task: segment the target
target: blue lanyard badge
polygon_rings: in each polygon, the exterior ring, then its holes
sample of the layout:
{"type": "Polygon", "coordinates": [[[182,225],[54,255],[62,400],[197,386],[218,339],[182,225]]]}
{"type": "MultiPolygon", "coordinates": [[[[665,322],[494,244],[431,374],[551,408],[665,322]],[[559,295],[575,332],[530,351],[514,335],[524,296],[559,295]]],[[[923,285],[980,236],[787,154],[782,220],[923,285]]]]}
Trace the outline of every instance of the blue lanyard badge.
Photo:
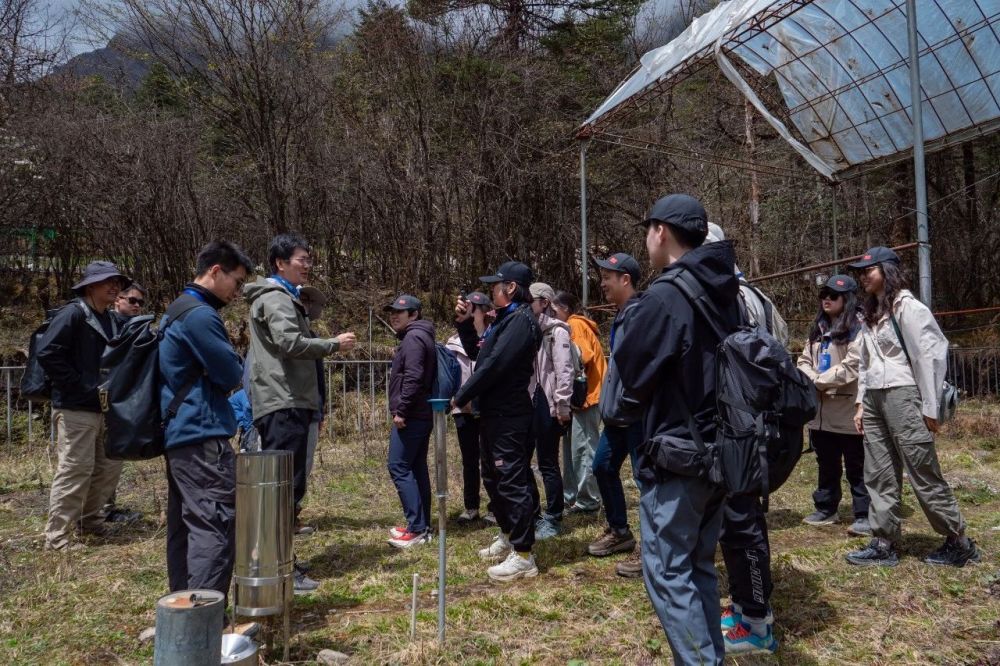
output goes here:
{"type": "Polygon", "coordinates": [[[300,295],[299,289],[281,276],[275,274],[270,276],[270,279],[278,283],[295,298],[298,299],[300,295]]]}

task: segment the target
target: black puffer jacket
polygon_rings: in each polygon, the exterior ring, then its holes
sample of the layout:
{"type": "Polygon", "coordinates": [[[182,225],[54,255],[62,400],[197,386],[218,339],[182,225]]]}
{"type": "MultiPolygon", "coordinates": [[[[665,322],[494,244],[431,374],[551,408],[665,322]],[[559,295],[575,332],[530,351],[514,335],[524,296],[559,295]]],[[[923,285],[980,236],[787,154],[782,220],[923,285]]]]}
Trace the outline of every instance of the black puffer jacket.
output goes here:
{"type": "MultiPolygon", "coordinates": [[[[109,338],[104,327],[98,319],[99,315],[78,299],[74,299],[57,312],[45,333],[39,341],[36,352],[38,361],[52,382],[52,404],[54,408],[95,412],[101,412],[97,388],[100,383],[100,362],[109,338]]],[[[119,326],[117,319],[107,312],[103,315],[108,323],[112,338],[117,334],[119,326]]]]}
{"type": "Polygon", "coordinates": [[[534,370],[535,356],[541,344],[542,332],[528,304],[522,304],[510,310],[505,308],[498,311],[498,316],[482,346],[471,319],[458,324],[458,333],[467,355],[476,362],[475,371],[455,396],[456,406],[461,407],[477,398],[481,416],[509,416],[529,414],[534,410],[528,389],[534,370]]]}

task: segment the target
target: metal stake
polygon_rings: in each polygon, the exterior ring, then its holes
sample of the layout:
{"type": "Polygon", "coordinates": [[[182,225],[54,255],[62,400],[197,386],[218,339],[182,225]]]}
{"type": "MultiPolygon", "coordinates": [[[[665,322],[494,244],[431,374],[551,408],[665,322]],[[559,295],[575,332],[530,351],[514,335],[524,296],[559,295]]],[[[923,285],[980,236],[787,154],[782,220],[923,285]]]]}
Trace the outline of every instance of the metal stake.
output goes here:
{"type": "Polygon", "coordinates": [[[410,640],[413,641],[415,639],[417,615],[418,595],[419,577],[419,573],[414,573],[412,581],[411,610],[410,640]]]}
{"type": "Polygon", "coordinates": [[[582,140],[580,146],[580,199],[581,221],[581,272],[582,276],[581,295],[582,308],[586,309],[588,302],[588,263],[587,240],[587,183],[586,160],[586,152],[589,145],[589,140],[582,140]]]}
{"type": "Polygon", "coordinates": [[[450,403],[450,399],[430,399],[434,417],[435,453],[438,509],[439,543],[438,598],[438,642],[443,645],[445,638],[446,605],[445,600],[446,576],[446,530],[447,516],[446,501],[448,496],[447,491],[446,425],[446,408],[450,403]]]}

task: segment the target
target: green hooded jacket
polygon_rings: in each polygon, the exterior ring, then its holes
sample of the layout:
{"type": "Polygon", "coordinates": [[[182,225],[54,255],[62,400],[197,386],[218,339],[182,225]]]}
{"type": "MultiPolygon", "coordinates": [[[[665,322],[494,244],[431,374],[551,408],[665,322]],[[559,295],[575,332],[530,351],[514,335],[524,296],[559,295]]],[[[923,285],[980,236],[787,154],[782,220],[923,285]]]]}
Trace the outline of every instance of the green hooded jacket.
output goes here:
{"type": "Polygon", "coordinates": [[[339,350],[339,343],[336,339],[312,338],[303,304],[276,282],[260,276],[256,281],[245,286],[243,292],[250,305],[249,391],[254,420],[281,409],[299,408],[319,410],[320,404],[316,361],[339,350]]]}

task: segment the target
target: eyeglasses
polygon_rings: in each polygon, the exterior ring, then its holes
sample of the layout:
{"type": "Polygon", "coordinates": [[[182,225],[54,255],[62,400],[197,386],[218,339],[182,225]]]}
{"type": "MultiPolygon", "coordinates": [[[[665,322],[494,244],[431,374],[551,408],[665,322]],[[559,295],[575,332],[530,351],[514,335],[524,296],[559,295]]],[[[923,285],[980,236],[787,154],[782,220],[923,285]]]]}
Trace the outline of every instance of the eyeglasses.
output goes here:
{"type": "Polygon", "coordinates": [[[125,300],[131,305],[134,306],[138,306],[142,307],[145,303],[144,299],[140,298],[133,297],[129,297],[125,300]]]}
{"type": "Polygon", "coordinates": [[[314,264],[313,260],[309,257],[305,256],[300,256],[291,260],[306,268],[311,268],[314,264]]]}
{"type": "Polygon", "coordinates": [[[227,271],[223,269],[224,273],[232,278],[235,282],[237,291],[241,291],[244,286],[246,281],[246,277],[239,279],[235,278],[232,271],[227,271]]]}

